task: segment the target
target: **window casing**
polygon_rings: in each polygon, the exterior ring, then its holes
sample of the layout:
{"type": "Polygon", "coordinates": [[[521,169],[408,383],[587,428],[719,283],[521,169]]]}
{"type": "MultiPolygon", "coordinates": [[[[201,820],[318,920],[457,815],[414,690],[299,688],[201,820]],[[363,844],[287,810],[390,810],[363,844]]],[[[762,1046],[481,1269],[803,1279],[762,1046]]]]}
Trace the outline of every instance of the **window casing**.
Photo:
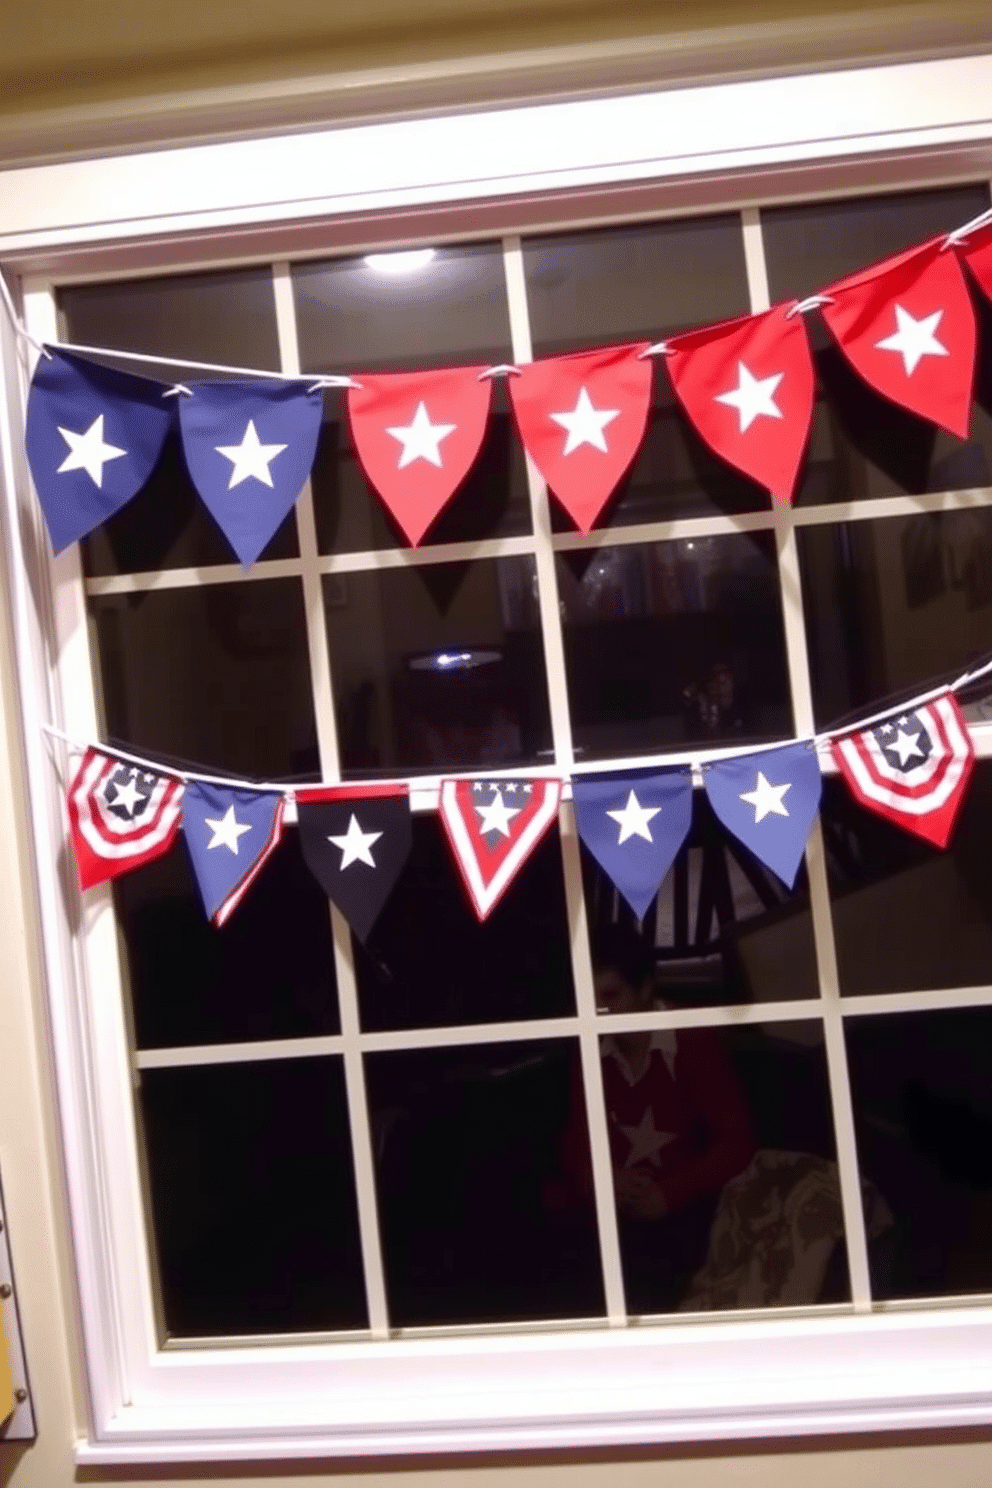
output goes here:
{"type": "MultiPolygon", "coordinates": [[[[23,379],[9,354],[4,477],[37,541],[26,542],[8,525],[44,932],[92,1407],[91,1435],[80,1460],[287,1455],[696,1438],[988,1419],[989,1399],[981,1374],[992,1322],[983,1304],[873,1308],[843,1025],[861,1014],[990,1005],[990,987],[918,988],[849,999],[837,953],[822,836],[816,828],[807,857],[819,999],[770,1002],[733,1014],[743,1021],[816,1019],[822,1028],[845,1219],[851,1303],[836,1309],[625,1326],[622,1261],[613,1209],[597,1041],[613,1024],[595,1012],[578,847],[568,808],[562,818],[562,853],[577,1010],[562,1019],[383,1035],[362,1030],[349,934],[335,916],[333,927],[341,1031],[321,1037],[320,1054],[341,1056],[353,1144],[369,1326],[366,1338],[271,1341],[184,1350],[160,1346],[132,1105],[132,1055],[121,997],[121,959],[109,895],[90,895],[75,929],[51,867],[63,838],[58,791],[35,729],[48,718],[80,737],[100,736],[85,602],[137,590],[293,579],[302,592],[320,768],[326,780],[344,772],[321,590],[334,575],[387,572],[410,561],[382,548],[340,552],[321,542],[309,493],[297,506],[298,556],[282,556],[248,580],[236,566],[164,571],[157,577],[83,576],[76,550],[50,563],[20,463],[17,431],[23,379]],[[611,1326],[392,1335],[375,1199],[363,1058],[377,1050],[567,1034],[578,1038],[584,1066],[607,1314],[611,1326]]],[[[527,486],[530,531],[471,543],[473,558],[533,558],[555,765],[566,774],[576,762],[566,635],[559,617],[562,555],[583,547],[600,550],[765,532],[775,548],[793,729],[808,734],[831,712],[810,672],[799,594],[809,591],[807,539],[840,518],[851,525],[992,505],[988,487],[913,497],[872,493],[830,506],[801,497],[795,508],[696,515],[610,527],[588,539],[554,531],[546,494],[531,471],[527,486]]],[[[527,243],[510,236],[502,245],[513,357],[525,361],[535,347],[525,271],[527,243]]],[[[279,354],[283,371],[300,369],[300,340],[290,267],[284,259],[272,267],[279,354]]],[[[770,303],[767,246],[758,212],[743,208],[741,227],[749,306],[757,311],[770,303]]],[[[72,269],[25,283],[29,325],[35,335],[57,336],[53,282],[72,275],[72,269]]],[[[655,1028],[731,1021],[724,1009],[644,1015],[655,1028]]],[[[884,96],[903,123],[921,103],[895,91],[884,96]]],[[[587,135],[569,145],[573,171],[594,159],[587,135]]],[[[468,556],[457,544],[423,552],[424,563],[468,556]]],[[[778,146],[784,166],[798,160],[805,147],[796,139],[778,146]]],[[[168,1066],[161,1050],[138,1054],[139,1069],[168,1066]]],[[[599,173],[630,181],[631,164],[603,165],[599,173]]],[[[979,726],[975,748],[992,754],[992,738],[979,726]]],[[[872,146],[848,139],[849,155],[870,156],[872,146]]],[[[716,191],[706,205],[728,209],[727,194],[716,191]]],[[[961,63],[956,78],[962,88],[975,64],[961,63]]],[[[191,232],[183,254],[195,260],[198,240],[191,232]]],[[[249,201],[240,210],[247,221],[263,209],[249,201]]],[[[816,79],[822,106],[834,95],[816,79]]],[[[848,165],[853,192],[862,166],[848,165]]],[[[951,109],[940,93],[933,112],[951,109]]],[[[947,120],[932,125],[936,145],[947,120]]],[[[429,777],[418,804],[430,803],[429,777]]],[[[469,205],[464,232],[474,235],[469,205]]]]}

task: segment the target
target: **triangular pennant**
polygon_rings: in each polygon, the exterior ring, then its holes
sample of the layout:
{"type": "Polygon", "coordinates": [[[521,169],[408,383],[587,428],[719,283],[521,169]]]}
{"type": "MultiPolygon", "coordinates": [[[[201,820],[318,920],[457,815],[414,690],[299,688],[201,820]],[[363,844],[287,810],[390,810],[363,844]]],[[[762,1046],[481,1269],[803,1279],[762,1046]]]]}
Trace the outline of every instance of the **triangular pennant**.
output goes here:
{"type": "Polygon", "coordinates": [[[641,355],[650,343],[644,342],[539,360],[523,366],[508,381],[521,439],[557,499],[582,531],[588,532],[637,453],[646,430],[652,387],[652,362],[641,355]]]}
{"type": "Polygon", "coordinates": [[[965,263],[987,299],[992,300],[992,228],[988,227],[970,236],[967,242],[957,246],[955,252],[965,263]]]}
{"type": "Polygon", "coordinates": [[[612,774],[583,775],[572,778],[573,802],[579,836],[640,920],[644,917],[690,830],[692,814],[692,772],[687,766],[661,769],[624,771],[612,774]]]}
{"type": "Polygon", "coordinates": [[[766,488],[779,500],[790,502],[807,444],[814,408],[814,374],[806,331],[800,315],[789,316],[790,305],[779,305],[766,313],[700,329],[669,340],[665,363],[678,399],[700,435],[723,459],[766,488]]]}
{"type": "Polygon", "coordinates": [[[967,724],[951,691],[914,708],[893,711],[887,718],[831,742],[833,759],[854,796],[862,805],[940,848],[947,846],[974,764],[974,751],[967,724]]]}
{"type": "Polygon", "coordinates": [[[704,786],[711,805],[721,823],[788,886],[793,887],[819,803],[822,789],[822,777],[816,750],[812,743],[797,743],[778,748],[706,763],[703,767],[704,786]]]}
{"type": "Polygon", "coordinates": [[[322,396],[296,384],[274,379],[249,383],[191,383],[192,396],[180,394],[180,424],[185,460],[194,486],[243,565],[256,561],[292,507],[310,473],[322,422],[322,396]]]}
{"type": "Polygon", "coordinates": [[[353,442],[364,473],[412,545],[416,546],[465,478],[477,458],[485,434],[492,393],[491,378],[479,378],[485,367],[476,366],[390,374],[362,374],[348,393],[348,410],[353,442]]]}
{"type": "Polygon", "coordinates": [[[80,884],[84,890],[129,871],[168,852],[179,832],[183,781],[130,764],[91,746],[86,752],[68,788],[67,803],[80,884]]]}
{"type": "Polygon", "coordinates": [[[167,387],[157,382],[116,371],[54,349],[39,359],[32,381],[26,420],[26,450],[34,481],[56,554],[100,525],[133,498],[147,482],[159,458],[174,415],[171,402],[162,400],[167,387]]]}
{"type": "Polygon", "coordinates": [[[364,944],[406,862],[412,848],[412,825],[408,786],[364,785],[296,791],[300,843],[305,863],[364,944]]]}
{"type": "Polygon", "coordinates": [[[843,353],[860,376],[881,394],[913,413],[963,438],[968,435],[976,353],[976,329],[974,311],[963,272],[955,252],[942,250],[946,240],[942,238],[871,267],[827,288],[821,314],[843,353]]]}
{"type": "Polygon", "coordinates": [[[183,827],[187,846],[207,916],[218,926],[222,926],[240,902],[281,839],[285,801],[280,793],[228,787],[197,781],[189,781],[182,802],[183,827]]]}
{"type": "Polygon", "coordinates": [[[455,859],[479,920],[484,920],[499,901],[522,866],[556,818],[562,783],[557,779],[509,780],[445,780],[440,784],[439,811],[455,859]]]}

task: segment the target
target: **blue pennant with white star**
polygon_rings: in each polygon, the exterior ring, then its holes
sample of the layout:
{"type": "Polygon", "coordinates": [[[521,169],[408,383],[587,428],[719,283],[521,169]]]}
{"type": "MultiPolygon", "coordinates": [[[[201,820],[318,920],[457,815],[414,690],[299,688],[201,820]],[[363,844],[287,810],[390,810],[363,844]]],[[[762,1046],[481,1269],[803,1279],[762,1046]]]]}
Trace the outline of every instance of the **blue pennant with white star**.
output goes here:
{"type": "Polygon", "coordinates": [[[26,448],[33,479],[49,530],[54,552],[59,553],[105,521],[140,492],[154,470],[174,416],[172,401],[165,399],[167,385],[114,370],[54,349],[40,358],[32,380],[26,418],[26,448]]]}
{"type": "Polygon", "coordinates": [[[187,847],[207,915],[217,926],[223,925],[240,902],[281,839],[285,801],[280,793],[231,788],[192,780],[186,786],[182,806],[183,826],[187,847]]]}
{"type": "Polygon", "coordinates": [[[311,471],[321,426],[323,403],[319,392],[309,393],[304,386],[272,379],[250,383],[191,383],[191,396],[180,396],[180,426],[185,458],[193,484],[243,565],[256,561],[292,507],[311,471]]]}
{"type": "Polygon", "coordinates": [[[692,813],[692,776],[688,766],[662,769],[625,771],[620,773],[576,776],[573,780],[573,802],[579,836],[638,917],[642,919],[658,891],[690,829],[692,813]]]}
{"type": "Polygon", "coordinates": [[[738,839],[788,886],[793,887],[821,796],[822,777],[815,747],[808,741],[705,764],[703,768],[704,785],[715,814],[727,830],[738,839]]]}

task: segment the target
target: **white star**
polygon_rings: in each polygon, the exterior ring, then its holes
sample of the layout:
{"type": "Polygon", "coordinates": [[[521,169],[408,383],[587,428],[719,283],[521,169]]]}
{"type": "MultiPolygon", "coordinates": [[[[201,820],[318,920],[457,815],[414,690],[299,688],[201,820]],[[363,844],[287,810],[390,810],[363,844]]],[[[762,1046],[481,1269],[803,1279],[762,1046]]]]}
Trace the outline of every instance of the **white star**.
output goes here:
{"type": "Polygon", "coordinates": [[[738,386],[714,397],[714,401],[737,409],[739,418],[739,433],[745,433],[757,419],[763,416],[781,420],[784,416],[774,400],[774,393],[783,379],[785,373],[777,373],[763,379],[756,379],[743,361],[738,361],[738,386]]]}
{"type": "Polygon", "coordinates": [[[618,845],[621,845],[632,836],[638,836],[651,843],[653,838],[647,824],[660,812],[661,808],[645,808],[641,806],[633,789],[631,789],[626,806],[621,809],[610,810],[605,813],[620,826],[618,845]]]}
{"type": "Polygon", "coordinates": [[[69,446],[70,452],[59,467],[57,473],[62,473],[84,468],[98,488],[102,488],[103,464],[127,455],[128,451],[103,442],[104,415],[100,414],[83,434],[58,426],[59,432],[69,446]]]}
{"type": "Polygon", "coordinates": [[[592,404],[586,387],[582,385],[573,410],[549,414],[550,418],[568,432],[562,455],[567,456],[583,445],[588,445],[604,453],[608,453],[608,446],[603,431],[620,413],[620,409],[598,409],[592,404]]]}
{"type": "Polygon", "coordinates": [[[648,1106],[637,1126],[620,1126],[620,1129],[630,1142],[630,1150],[625,1159],[624,1166],[628,1168],[645,1159],[654,1165],[660,1167],[659,1151],[675,1139],[675,1134],[667,1131],[658,1131],[655,1126],[653,1109],[648,1106]]]}
{"type": "Polygon", "coordinates": [[[518,814],[522,808],[508,808],[504,802],[501,789],[497,789],[490,803],[486,806],[474,806],[480,818],[479,831],[483,835],[496,830],[508,838],[510,834],[509,821],[518,814]]]}
{"type": "Polygon", "coordinates": [[[273,482],[269,466],[276,456],[288,447],[284,444],[261,444],[253,420],[249,420],[241,444],[237,446],[216,446],[216,450],[233,464],[228,489],[232,489],[247,479],[255,479],[272,488],[273,482]]]}
{"type": "Polygon", "coordinates": [[[397,468],[402,470],[420,458],[438,468],[442,468],[443,462],[439,444],[459,427],[454,424],[432,424],[424,402],[420,400],[410,425],[387,427],[386,432],[403,446],[397,468]]]}
{"type": "Polygon", "coordinates": [[[115,792],[114,800],[107,802],[111,806],[120,806],[125,810],[128,816],[133,817],[137,802],[142,795],[138,788],[135,776],[133,773],[125,785],[118,784],[115,780],[109,782],[115,792]]]}
{"type": "Polygon", "coordinates": [[[924,758],[923,750],[919,746],[920,734],[910,735],[899,727],[895,743],[888,743],[885,747],[898,755],[900,766],[904,768],[911,757],[916,756],[924,758]]]}
{"type": "Polygon", "coordinates": [[[239,851],[238,845],[240,836],[252,829],[250,824],[239,824],[236,819],[233,803],[219,820],[205,819],[205,825],[209,827],[213,834],[211,840],[207,845],[209,850],[221,846],[227,847],[236,857],[239,851]]]}
{"type": "Polygon", "coordinates": [[[788,818],[789,814],[783,803],[783,796],[792,787],[789,782],[779,785],[771,785],[760,770],[754,791],[740,794],[740,799],[754,806],[755,810],[755,824],[759,823],[769,814],[774,814],[788,818]]]}
{"type": "Polygon", "coordinates": [[[948,349],[936,339],[935,333],[941,321],[944,311],[940,309],[918,321],[898,303],[894,306],[897,325],[897,331],[875,344],[876,348],[896,352],[902,356],[906,375],[911,376],[924,356],[945,357],[949,355],[948,349]]]}
{"type": "Polygon", "coordinates": [[[329,836],[328,840],[342,851],[342,856],[338,869],[342,871],[355,862],[361,862],[375,869],[376,865],[369,848],[384,834],[380,832],[363,832],[354,813],[351,813],[346,834],[338,836],[329,836]]]}

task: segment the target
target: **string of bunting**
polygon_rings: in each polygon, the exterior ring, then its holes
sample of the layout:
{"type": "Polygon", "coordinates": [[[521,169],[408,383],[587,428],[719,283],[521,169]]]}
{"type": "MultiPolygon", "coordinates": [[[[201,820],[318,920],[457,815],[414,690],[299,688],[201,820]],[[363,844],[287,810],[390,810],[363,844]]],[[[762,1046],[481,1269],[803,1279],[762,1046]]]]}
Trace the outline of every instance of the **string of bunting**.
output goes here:
{"type": "MultiPolygon", "coordinates": [[[[646,433],[656,361],[664,361],[677,401],[701,437],[720,457],[784,502],[791,502],[808,444],[815,399],[814,369],[805,317],[817,311],[850,367],[873,389],[906,410],[964,439],[969,432],[976,353],[976,321],[968,279],[992,300],[992,211],[962,227],[867,268],[810,297],[655,343],[646,340],[538,360],[523,366],[464,366],[408,372],[289,377],[65,343],[40,346],[27,409],[26,444],[32,475],[56,553],[93,530],[131,501],[149,480],[171,431],[178,434],[189,478],[242,564],[254,563],[291,509],[313,468],[327,389],[343,389],[354,450],[368,480],[410,543],[417,545],[464,481],[484,444],[495,376],[506,375],[519,436],[556,498],[580,530],[588,533],[632,463],[646,433]],[[231,375],[239,380],[164,383],[109,368],[93,355],[231,375]]],[[[5,285],[4,303],[15,314],[5,285]]]]}
{"type": "MultiPolygon", "coordinates": [[[[457,867],[479,921],[487,919],[556,818],[564,791],[570,786],[578,832],[586,847],[638,917],[643,919],[690,831],[695,771],[721,825],[789,888],[793,887],[820,801],[823,769],[833,766],[862,805],[940,849],[946,848],[974,765],[974,745],[955,693],[992,672],[992,660],[953,682],[840,730],[697,762],[647,761],[633,768],[574,772],[570,781],[544,776],[451,777],[439,782],[438,811],[457,867]]],[[[85,890],[152,861],[172,849],[181,828],[206,914],[219,927],[233,914],[279,844],[288,821],[295,815],[303,858],[323,889],[364,943],[401,873],[412,847],[410,782],[309,786],[261,784],[186,773],[101,745],[71,745],[82,756],[67,787],[67,806],[80,883],[85,890]]]]}

